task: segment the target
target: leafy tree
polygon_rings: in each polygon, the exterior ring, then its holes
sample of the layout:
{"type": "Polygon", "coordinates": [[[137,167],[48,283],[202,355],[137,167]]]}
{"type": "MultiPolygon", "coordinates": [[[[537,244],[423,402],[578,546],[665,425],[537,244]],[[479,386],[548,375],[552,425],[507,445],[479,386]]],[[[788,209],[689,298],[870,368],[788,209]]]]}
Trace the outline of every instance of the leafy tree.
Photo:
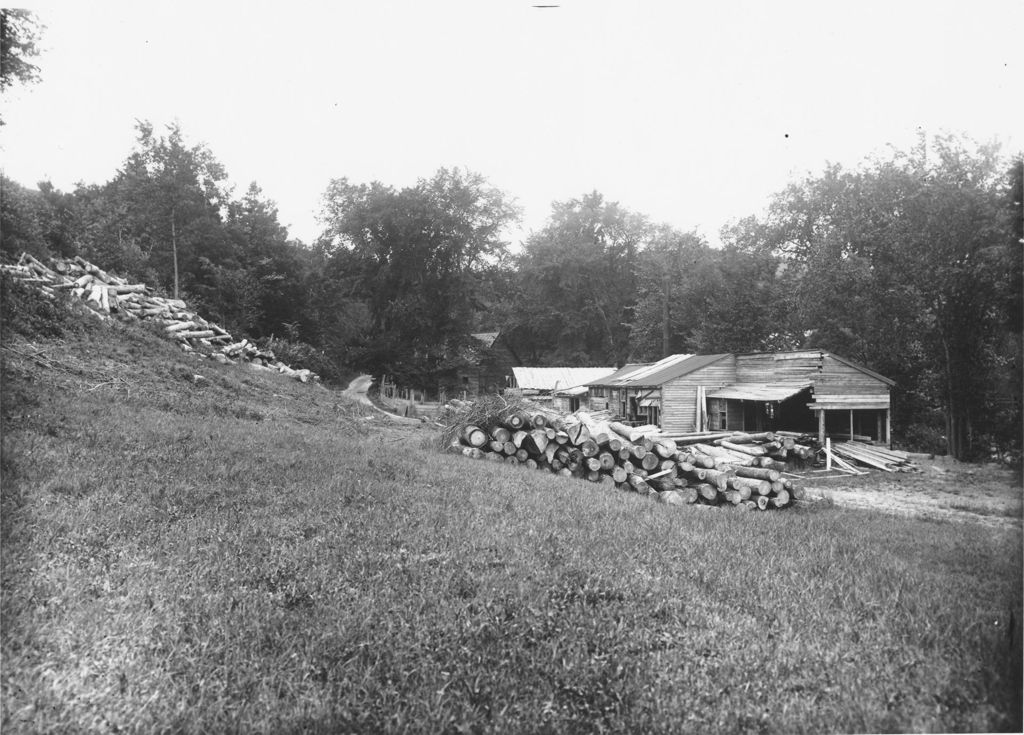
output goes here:
{"type": "Polygon", "coordinates": [[[5,176],[0,174],[0,241],[0,250],[7,258],[15,258],[25,251],[39,258],[50,256],[50,251],[46,242],[44,221],[45,207],[37,192],[29,190],[5,176]]]}
{"type": "Polygon", "coordinates": [[[200,255],[212,263],[221,264],[230,259],[231,251],[222,229],[221,210],[228,205],[228,193],[224,186],[226,172],[204,145],[186,146],[180,127],[176,124],[169,126],[167,136],[156,136],[150,123],[139,121],[137,146],[108,188],[129,237],[136,242],[163,283],[172,287],[176,298],[180,294],[182,275],[190,283],[210,279],[210,272],[201,268],[200,255]]]}
{"type": "MultiPolygon", "coordinates": [[[[28,59],[38,56],[39,50],[37,45],[41,32],[41,27],[33,13],[24,9],[0,8],[0,93],[5,92],[15,83],[26,84],[39,82],[39,68],[28,59]]],[[[0,126],[5,123],[0,115],[0,126]]]]}
{"type": "Polygon", "coordinates": [[[784,256],[793,276],[797,328],[807,334],[809,346],[820,346],[860,360],[897,380],[897,417],[926,420],[931,406],[940,406],[945,416],[945,434],[950,453],[962,459],[972,454],[974,434],[991,404],[990,378],[1001,362],[997,345],[1008,318],[1004,315],[1020,271],[1008,266],[1018,255],[1012,244],[1005,212],[1004,165],[995,146],[974,146],[949,136],[924,141],[910,153],[896,152],[889,158],[871,161],[854,172],[831,166],[819,177],[792,184],[773,201],[758,247],[784,256]]]}
{"type": "MultiPolygon", "coordinates": [[[[239,298],[218,297],[218,301],[238,312],[235,321],[257,336],[266,337],[287,333],[285,325],[300,325],[306,315],[309,294],[305,287],[306,270],[310,267],[312,254],[296,242],[289,240],[287,230],[279,222],[276,205],[263,197],[261,188],[253,181],[242,200],[230,202],[225,225],[238,267],[218,266],[217,288],[245,287],[239,298]],[[250,301],[245,307],[242,301],[250,301]]],[[[297,338],[302,334],[300,330],[290,336],[297,338]]]]}
{"type": "Polygon", "coordinates": [[[519,284],[516,310],[507,323],[508,332],[517,342],[517,353],[537,355],[544,362],[568,365],[611,364],[624,362],[630,351],[630,324],[636,300],[635,258],[652,231],[646,219],[621,207],[618,203],[606,202],[601,194],[593,192],[579,199],[554,203],[548,224],[528,239],[518,260],[519,284]]]}
{"type": "Polygon", "coordinates": [[[353,185],[346,179],[333,180],[325,196],[323,216],[326,227],[320,244],[338,270],[355,277],[346,299],[359,299],[366,305],[371,322],[369,338],[360,345],[360,362],[369,369],[398,374],[412,385],[430,385],[443,373],[445,359],[467,340],[474,314],[481,304],[482,269],[505,253],[507,245],[502,239],[502,231],[518,214],[503,193],[489,186],[481,175],[458,170],[441,169],[430,179],[421,179],[416,185],[399,190],[376,182],[369,185],[353,185]]]}
{"type": "Polygon", "coordinates": [[[690,348],[692,332],[696,326],[700,311],[696,306],[693,294],[699,288],[703,273],[703,267],[711,256],[707,243],[693,233],[682,233],[667,226],[655,227],[646,246],[638,255],[636,263],[637,301],[630,326],[631,360],[655,360],[668,355],[685,351],[690,348]]]}

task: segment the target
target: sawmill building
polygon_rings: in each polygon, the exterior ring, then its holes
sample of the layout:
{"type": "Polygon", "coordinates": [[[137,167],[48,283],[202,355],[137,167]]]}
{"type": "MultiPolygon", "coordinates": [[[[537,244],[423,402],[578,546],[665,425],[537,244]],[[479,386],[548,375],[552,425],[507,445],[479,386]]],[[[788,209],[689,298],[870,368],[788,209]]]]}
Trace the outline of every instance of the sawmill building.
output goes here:
{"type": "Polygon", "coordinates": [[[770,353],[697,355],[677,354],[653,363],[627,365],[610,375],[587,383],[588,405],[592,411],[607,410],[629,422],[655,424],[668,434],[710,430],[735,431],[797,430],[837,438],[858,437],[891,444],[890,390],[894,381],[838,355],[821,349],[770,353]]]}

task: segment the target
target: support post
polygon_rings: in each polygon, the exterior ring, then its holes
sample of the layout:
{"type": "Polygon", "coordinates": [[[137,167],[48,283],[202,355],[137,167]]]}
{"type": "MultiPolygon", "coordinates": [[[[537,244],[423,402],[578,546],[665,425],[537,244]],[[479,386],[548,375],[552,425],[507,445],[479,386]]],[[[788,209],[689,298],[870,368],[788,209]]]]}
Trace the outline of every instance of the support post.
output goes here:
{"type": "Polygon", "coordinates": [[[854,414],[853,409],[850,409],[849,414],[849,428],[850,426],[849,435],[849,440],[852,441],[854,440],[854,414]]]}
{"type": "Polygon", "coordinates": [[[829,438],[825,440],[826,464],[826,470],[830,471],[832,467],[832,462],[831,439],[829,438]]]}
{"type": "Polygon", "coordinates": [[[892,447],[891,434],[891,409],[886,409],[886,444],[889,449],[893,448],[892,447]]]}
{"type": "Polygon", "coordinates": [[[818,435],[819,445],[823,445],[825,441],[825,409],[821,408],[822,409],[818,409],[819,429],[818,435]]]}

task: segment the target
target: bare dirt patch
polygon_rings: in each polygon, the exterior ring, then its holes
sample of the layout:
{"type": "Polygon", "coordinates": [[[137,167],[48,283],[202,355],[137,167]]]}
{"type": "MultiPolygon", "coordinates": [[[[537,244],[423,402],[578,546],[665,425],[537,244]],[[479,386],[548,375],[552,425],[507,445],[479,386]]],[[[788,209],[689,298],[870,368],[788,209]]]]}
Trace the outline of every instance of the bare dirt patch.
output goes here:
{"type": "Polygon", "coordinates": [[[866,508],[900,515],[958,522],[967,522],[999,527],[1021,527],[1024,513],[1024,486],[1019,472],[995,464],[968,464],[942,456],[914,458],[914,462],[922,470],[918,473],[889,473],[873,470],[868,475],[826,479],[816,478],[812,472],[806,476],[808,498],[829,499],[838,506],[866,508]]]}

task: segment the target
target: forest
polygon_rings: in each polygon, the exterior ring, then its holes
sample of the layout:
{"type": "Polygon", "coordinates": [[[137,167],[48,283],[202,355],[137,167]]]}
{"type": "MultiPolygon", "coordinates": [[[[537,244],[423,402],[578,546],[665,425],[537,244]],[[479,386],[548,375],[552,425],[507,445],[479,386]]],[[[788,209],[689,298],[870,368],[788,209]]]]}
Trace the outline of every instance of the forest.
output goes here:
{"type": "Polygon", "coordinates": [[[406,188],[334,178],[321,200],[322,233],[313,244],[292,239],[256,183],[237,196],[223,167],[206,145],[190,143],[178,124],[161,131],[139,121],[136,142],[111,180],[64,192],[43,181],[34,189],[4,177],[0,216],[3,259],[76,255],[180,297],[231,331],[272,344],[286,359],[337,381],[356,370],[394,377],[400,384],[435,392],[472,353],[472,332],[500,330],[530,365],[618,365],[678,353],[745,352],[810,348],[829,349],[894,378],[895,436],[904,447],[968,457],[1020,444],[1022,159],[956,136],[922,137],[914,149],[868,160],[852,171],[834,164],[775,193],[765,213],[739,220],[721,232],[721,248],[607,200],[597,191],[553,204],[545,225],[514,244],[504,235],[519,216],[513,195],[493,188],[482,174],[444,167],[406,188]]]}

